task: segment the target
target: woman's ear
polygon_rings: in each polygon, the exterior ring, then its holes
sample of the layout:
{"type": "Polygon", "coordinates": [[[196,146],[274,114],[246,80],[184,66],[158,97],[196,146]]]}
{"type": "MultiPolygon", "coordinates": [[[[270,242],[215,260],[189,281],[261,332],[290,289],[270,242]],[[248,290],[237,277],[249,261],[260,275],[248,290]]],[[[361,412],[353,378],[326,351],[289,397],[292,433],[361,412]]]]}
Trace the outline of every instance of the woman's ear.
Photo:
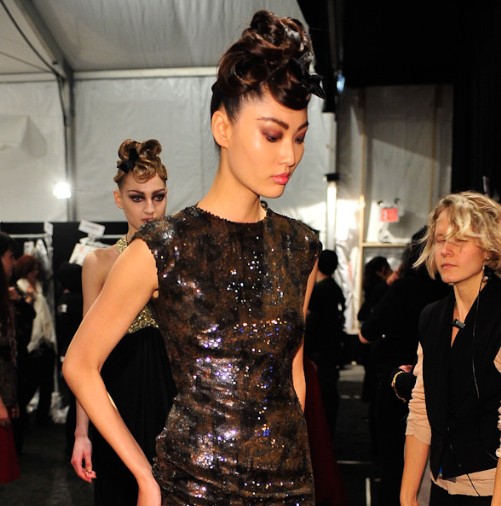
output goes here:
{"type": "Polygon", "coordinates": [[[217,144],[222,148],[228,147],[229,141],[231,137],[231,124],[227,115],[224,110],[216,110],[212,116],[211,123],[211,127],[213,136],[217,144]]]}
{"type": "Polygon", "coordinates": [[[119,209],[121,209],[123,208],[121,196],[119,190],[114,190],[113,193],[115,204],[119,209]]]}

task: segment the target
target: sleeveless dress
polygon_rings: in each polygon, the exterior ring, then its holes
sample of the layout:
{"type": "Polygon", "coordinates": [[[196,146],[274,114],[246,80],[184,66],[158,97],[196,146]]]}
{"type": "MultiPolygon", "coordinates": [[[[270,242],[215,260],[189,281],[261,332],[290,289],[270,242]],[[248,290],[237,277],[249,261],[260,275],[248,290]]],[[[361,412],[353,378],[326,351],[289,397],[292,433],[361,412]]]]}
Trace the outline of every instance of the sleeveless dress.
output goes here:
{"type": "MultiPolygon", "coordinates": [[[[103,366],[101,373],[106,387],[125,423],[151,463],[155,454],[155,438],[163,430],[168,411],[171,405],[175,390],[165,349],[159,329],[148,307],[145,307],[132,324],[126,334],[110,354],[103,366]]],[[[94,483],[95,506],[137,506],[137,481],[114,451],[96,430],[92,427],[93,466],[97,476],[94,483]]],[[[120,253],[127,247],[125,236],[116,243],[120,253]]]]}
{"type": "Polygon", "coordinates": [[[277,214],[268,209],[265,219],[256,223],[234,223],[192,206],[172,216],[149,222],[134,236],[145,240],[156,260],[159,280],[159,297],[152,301],[152,309],[164,337],[178,393],[168,417],[166,427],[157,439],[157,454],[153,471],[161,487],[164,505],[314,505],[314,489],[305,419],[292,383],[292,360],[302,340],[304,328],[303,307],[307,281],[319,251],[319,243],[312,229],[300,222],[277,214]]]}

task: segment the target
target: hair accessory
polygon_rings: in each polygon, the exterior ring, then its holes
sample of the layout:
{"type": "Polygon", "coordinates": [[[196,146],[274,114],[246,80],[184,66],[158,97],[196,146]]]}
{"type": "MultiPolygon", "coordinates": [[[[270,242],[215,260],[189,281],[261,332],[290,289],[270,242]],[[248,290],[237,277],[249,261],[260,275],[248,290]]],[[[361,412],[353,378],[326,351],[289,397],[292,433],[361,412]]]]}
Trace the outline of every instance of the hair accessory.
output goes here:
{"type": "Polygon", "coordinates": [[[310,74],[307,67],[306,63],[296,58],[291,58],[291,63],[296,71],[297,76],[302,85],[308,90],[308,92],[317,96],[322,99],[326,98],[325,92],[321,86],[322,80],[322,76],[315,74],[310,74]]]}
{"type": "Polygon", "coordinates": [[[139,157],[139,156],[136,149],[132,147],[129,151],[129,159],[118,164],[117,163],[117,168],[121,170],[125,173],[127,173],[133,169],[139,157]]]}

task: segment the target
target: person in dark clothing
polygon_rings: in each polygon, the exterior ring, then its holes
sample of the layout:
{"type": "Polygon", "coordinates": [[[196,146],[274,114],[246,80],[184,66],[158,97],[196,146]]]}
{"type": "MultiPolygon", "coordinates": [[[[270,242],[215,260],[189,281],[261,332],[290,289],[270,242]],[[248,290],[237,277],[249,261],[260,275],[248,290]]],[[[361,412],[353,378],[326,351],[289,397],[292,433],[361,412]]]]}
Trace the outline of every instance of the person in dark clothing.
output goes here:
{"type": "Polygon", "coordinates": [[[65,424],[66,432],[66,453],[71,454],[74,442],[74,430],[76,422],[76,405],[75,398],[71,391],[67,386],[60,372],[62,362],[72,338],[78,328],[83,316],[82,266],[75,263],[63,262],[57,271],[57,276],[62,292],[57,301],[56,310],[56,334],[58,346],[59,361],[58,362],[58,374],[63,406],[68,406],[68,411],[65,424]]]}
{"type": "Polygon", "coordinates": [[[409,371],[416,362],[416,356],[418,341],[418,321],[421,311],[427,304],[444,297],[451,289],[439,279],[432,279],[424,266],[412,268],[423,248],[422,238],[426,231],[425,226],[414,235],[403,254],[398,279],[393,282],[362,325],[359,339],[364,343],[372,343],[375,370],[376,392],[374,410],[374,426],[377,442],[380,477],[378,506],[399,506],[400,483],[403,470],[403,457],[405,437],[405,426],[408,407],[403,397],[397,397],[393,389],[395,375],[399,376],[400,372],[409,371]]]}
{"type": "Polygon", "coordinates": [[[305,341],[305,354],[317,365],[318,377],[323,399],[328,423],[332,436],[334,435],[339,403],[338,383],[344,333],[344,324],[345,298],[341,289],[334,279],[333,275],[338,265],[338,258],[336,252],[332,250],[323,250],[319,255],[317,279],[309,302],[306,320],[305,341]]]}
{"type": "MultiPolygon", "coordinates": [[[[375,256],[365,264],[364,269],[362,284],[364,299],[357,316],[360,326],[368,318],[372,310],[386,292],[391,284],[398,276],[398,272],[394,272],[385,256],[375,256]]],[[[364,368],[364,374],[362,386],[361,398],[363,402],[368,403],[368,415],[367,419],[369,424],[371,451],[372,457],[377,458],[378,454],[378,450],[375,423],[375,402],[377,387],[377,382],[375,371],[374,344],[360,345],[360,352],[361,362],[364,368]]]]}
{"type": "Polygon", "coordinates": [[[362,323],[368,318],[373,307],[378,302],[389,286],[386,282],[387,278],[394,272],[385,256],[375,256],[365,264],[363,276],[362,286],[364,298],[361,306],[357,315],[358,321],[362,323]]]}
{"type": "MultiPolygon", "coordinates": [[[[13,304],[15,317],[15,326],[17,349],[18,392],[20,398],[26,398],[30,382],[30,359],[28,349],[28,345],[30,341],[32,332],[33,322],[36,316],[31,296],[28,294],[24,296],[15,289],[15,287],[11,287],[11,299],[13,304]]],[[[29,428],[29,416],[24,403],[20,403],[19,409],[20,411],[19,416],[13,423],[14,438],[18,455],[22,452],[24,445],[24,434],[29,428]]]]}
{"type": "Polygon", "coordinates": [[[49,426],[54,423],[51,412],[52,400],[52,394],[54,390],[54,377],[57,348],[54,318],[44,291],[43,281],[44,275],[41,262],[33,255],[25,254],[16,260],[15,272],[16,282],[16,289],[23,297],[32,299],[36,315],[33,321],[30,341],[27,347],[28,355],[28,363],[26,369],[26,387],[21,391],[19,396],[21,409],[27,408],[36,392],[38,392],[38,400],[35,415],[36,423],[41,426],[49,426]]]}
{"type": "Polygon", "coordinates": [[[16,348],[14,315],[9,290],[8,281],[12,273],[15,263],[12,244],[13,240],[6,234],[0,232],[0,372],[0,484],[8,483],[19,478],[20,472],[12,428],[12,422],[19,417],[19,409],[17,393],[17,369],[16,365],[17,357],[16,348]]]}
{"type": "MultiPolygon", "coordinates": [[[[13,314],[16,355],[17,397],[22,398],[27,388],[27,381],[29,376],[28,353],[27,348],[31,338],[33,322],[36,315],[33,305],[33,297],[29,294],[22,294],[16,287],[9,284],[8,289],[9,299],[13,314]]],[[[16,247],[15,240],[6,233],[0,232],[0,255],[7,282],[11,281],[16,265],[15,253],[16,247]]],[[[29,423],[28,415],[23,403],[18,403],[16,415],[11,420],[16,450],[18,455],[22,452],[24,440],[24,433],[29,423]]]]}
{"type": "Polygon", "coordinates": [[[448,295],[424,308],[419,319],[419,338],[418,359],[415,368],[416,382],[412,392],[406,429],[405,460],[400,496],[401,506],[415,506],[422,476],[429,456],[431,476],[430,506],[454,505],[458,506],[491,504],[498,458],[495,454],[499,446],[498,416],[501,394],[501,376],[496,367],[496,359],[500,352],[501,340],[501,313],[498,308],[501,295],[501,205],[485,195],[471,191],[446,195],[441,199],[430,214],[424,249],[416,264],[425,264],[431,277],[438,273],[443,281],[453,287],[448,295]]]}

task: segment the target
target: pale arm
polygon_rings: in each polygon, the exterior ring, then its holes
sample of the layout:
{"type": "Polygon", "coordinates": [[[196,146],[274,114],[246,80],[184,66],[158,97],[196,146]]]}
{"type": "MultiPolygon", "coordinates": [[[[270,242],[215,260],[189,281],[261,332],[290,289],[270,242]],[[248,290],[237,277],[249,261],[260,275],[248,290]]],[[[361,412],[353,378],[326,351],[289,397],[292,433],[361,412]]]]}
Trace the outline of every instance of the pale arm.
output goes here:
{"type": "Polygon", "coordinates": [[[150,463],[126,426],[110,399],[100,374],[101,368],[109,354],[126,332],[130,324],[152,296],[157,288],[157,277],[155,261],[146,244],[140,240],[135,240],[117,260],[111,270],[100,294],[84,318],[68,349],[63,366],[63,374],[68,384],[92,422],[136,478],[139,488],[138,505],[151,506],[160,505],[160,490],[152,475],[150,463]]]}
{"type": "MultiPolygon", "coordinates": [[[[294,356],[292,367],[293,382],[296,393],[304,411],[306,395],[306,385],[304,371],[304,366],[303,362],[304,358],[304,339],[294,356]]],[[[307,312],[310,298],[316,278],[317,270],[317,262],[309,276],[307,286],[303,309],[303,314],[306,319],[307,312]]]]}
{"type": "Polygon", "coordinates": [[[498,463],[497,464],[495,481],[494,490],[493,496],[491,504],[493,506],[501,506],[501,459],[498,459],[498,463]]]}
{"type": "Polygon", "coordinates": [[[420,344],[417,353],[418,359],[413,372],[416,376],[416,382],[412,391],[412,397],[409,403],[409,413],[407,421],[405,450],[404,457],[404,469],[402,479],[400,495],[401,506],[418,506],[417,497],[423,475],[427,462],[429,453],[431,436],[431,431],[428,420],[426,409],[425,393],[422,373],[423,355],[423,351],[420,344]]]}
{"type": "MultiPolygon", "coordinates": [[[[74,435],[75,437],[71,460],[71,463],[77,475],[85,481],[90,482],[96,477],[92,464],[92,444],[88,435],[89,419],[77,399],[76,404],[76,423],[74,435]]],[[[102,288],[108,273],[111,266],[106,262],[98,258],[95,253],[90,253],[86,258],[83,264],[82,271],[83,307],[83,315],[85,316],[91,306],[97,298],[102,288]]]]}
{"type": "Polygon", "coordinates": [[[421,481],[427,462],[429,451],[429,445],[421,441],[414,436],[408,435],[406,437],[404,463],[404,469],[402,477],[402,482],[400,496],[401,506],[418,506],[417,497],[421,481]]]}

